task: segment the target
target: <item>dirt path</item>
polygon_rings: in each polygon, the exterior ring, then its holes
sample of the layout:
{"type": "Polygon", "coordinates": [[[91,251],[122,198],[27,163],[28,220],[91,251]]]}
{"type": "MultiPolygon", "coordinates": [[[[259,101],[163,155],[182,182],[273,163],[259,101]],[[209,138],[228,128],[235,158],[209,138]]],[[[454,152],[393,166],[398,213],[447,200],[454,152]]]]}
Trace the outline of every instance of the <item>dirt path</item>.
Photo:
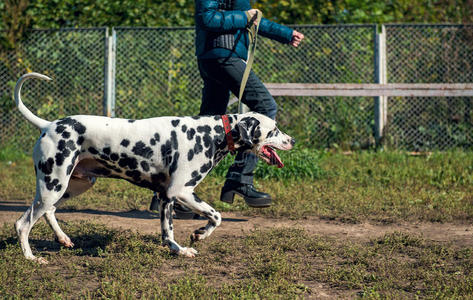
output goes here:
{"type": "MultiPolygon", "coordinates": [[[[473,246],[473,225],[464,224],[414,223],[408,223],[381,225],[369,223],[351,224],[322,220],[318,218],[310,218],[302,220],[276,219],[261,217],[253,217],[245,216],[235,213],[222,213],[223,220],[222,225],[213,233],[213,239],[218,238],[247,235],[249,231],[256,229],[275,228],[301,228],[313,234],[337,238],[363,241],[382,236],[387,233],[397,231],[422,235],[423,237],[434,241],[451,242],[460,246],[473,246]]],[[[58,210],[56,214],[58,219],[63,221],[78,220],[88,220],[104,224],[111,227],[133,230],[141,233],[154,234],[160,234],[159,220],[157,214],[146,211],[114,212],[107,211],[89,210],[74,211],[70,210],[58,210]]],[[[0,201],[0,225],[6,223],[13,224],[27,208],[25,202],[13,201],[0,201]]],[[[175,220],[174,225],[177,240],[187,239],[191,232],[205,224],[206,220],[175,220]]]]}

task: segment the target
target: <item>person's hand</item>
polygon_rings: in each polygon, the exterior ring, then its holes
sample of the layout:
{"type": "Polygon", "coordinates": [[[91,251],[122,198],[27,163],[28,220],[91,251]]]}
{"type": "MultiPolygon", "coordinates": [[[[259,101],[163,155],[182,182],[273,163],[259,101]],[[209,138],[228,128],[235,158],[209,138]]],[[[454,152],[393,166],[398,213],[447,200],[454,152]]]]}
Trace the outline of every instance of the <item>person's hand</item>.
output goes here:
{"type": "Polygon", "coordinates": [[[303,39],[304,39],[304,35],[301,33],[295,30],[294,29],[292,39],[290,43],[289,44],[295,47],[299,47],[298,46],[303,39]]]}
{"type": "MultiPolygon", "coordinates": [[[[260,10],[256,9],[251,9],[247,11],[246,12],[246,13],[248,17],[248,21],[250,21],[258,12],[258,14],[262,14],[262,12],[260,10]]],[[[254,25],[258,25],[257,22],[257,21],[255,18],[254,25]]]]}

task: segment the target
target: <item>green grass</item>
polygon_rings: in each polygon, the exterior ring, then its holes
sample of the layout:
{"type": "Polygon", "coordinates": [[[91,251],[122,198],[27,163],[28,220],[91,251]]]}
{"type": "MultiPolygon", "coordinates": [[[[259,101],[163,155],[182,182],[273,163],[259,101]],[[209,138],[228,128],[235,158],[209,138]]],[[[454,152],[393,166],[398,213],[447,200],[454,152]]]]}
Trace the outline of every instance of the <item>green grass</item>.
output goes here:
{"type": "MultiPolygon", "coordinates": [[[[0,229],[0,295],[18,298],[83,298],[244,299],[302,298],[315,295],[321,289],[332,297],[393,298],[473,298],[473,267],[472,248],[443,242],[435,242],[418,235],[396,232],[367,240],[335,238],[311,233],[302,229],[267,229],[236,236],[213,237],[195,245],[200,254],[194,260],[173,256],[161,245],[159,237],[110,228],[89,222],[61,222],[61,226],[77,245],[72,249],[65,249],[56,244],[52,232],[42,220],[33,229],[30,239],[34,253],[44,255],[51,263],[44,267],[24,260],[11,223],[0,229]]],[[[197,194],[222,211],[238,211],[244,214],[280,218],[303,219],[312,217],[349,222],[415,222],[422,221],[471,223],[473,215],[473,153],[458,151],[435,153],[429,156],[411,156],[401,152],[356,152],[351,155],[325,152],[310,152],[300,149],[291,156],[282,156],[288,168],[280,169],[263,167],[257,175],[257,186],[275,197],[274,205],[264,210],[248,208],[240,198],[233,206],[217,201],[226,169],[221,166],[198,187],[197,194]]],[[[152,193],[123,181],[102,178],[88,193],[64,203],[63,207],[75,209],[118,210],[147,209],[152,193]]],[[[34,172],[31,159],[14,155],[9,149],[0,161],[0,201],[23,201],[30,203],[34,194],[34,172]]]]}
{"type": "MultiPolygon", "coordinates": [[[[305,150],[299,150],[293,155],[294,161],[301,161],[300,166],[292,161],[290,155],[284,158],[289,167],[280,169],[263,166],[257,175],[256,184],[258,188],[271,194],[274,199],[274,205],[267,209],[260,210],[247,207],[242,199],[238,198],[232,206],[219,201],[220,186],[223,186],[225,169],[220,166],[198,186],[197,191],[200,197],[222,211],[239,211],[249,215],[256,214],[274,217],[286,217],[298,219],[314,216],[351,222],[359,222],[365,220],[380,222],[419,221],[450,222],[471,222],[473,215],[473,153],[460,151],[440,153],[435,153],[429,156],[412,156],[399,152],[356,152],[351,155],[344,155],[340,153],[309,153],[305,150]],[[314,172],[307,171],[312,164],[314,172]],[[306,153],[308,158],[303,160],[306,153]]],[[[123,181],[112,179],[100,179],[94,188],[79,197],[69,200],[63,204],[63,208],[81,209],[128,210],[134,209],[145,210],[149,205],[152,193],[123,181]]],[[[0,199],[24,200],[29,204],[34,196],[35,187],[32,163],[30,158],[22,158],[12,161],[0,161],[0,180],[2,184],[0,191],[0,199]]]]}
{"type": "Polygon", "coordinates": [[[364,242],[353,242],[310,234],[302,229],[280,229],[256,230],[243,237],[230,237],[223,240],[210,239],[196,245],[201,254],[194,259],[171,256],[165,247],[160,246],[158,237],[119,230],[111,230],[102,225],[86,222],[73,222],[61,224],[77,245],[73,250],[61,248],[55,243],[51,232],[45,223],[41,222],[32,231],[31,238],[34,251],[45,251],[50,264],[43,266],[24,260],[12,229],[6,226],[0,232],[0,294],[4,296],[44,298],[130,298],[189,299],[254,299],[295,298],[315,294],[319,284],[327,291],[339,296],[356,296],[375,299],[382,298],[453,298],[473,296],[473,260],[471,248],[462,248],[430,241],[418,236],[395,232],[364,242]]]}

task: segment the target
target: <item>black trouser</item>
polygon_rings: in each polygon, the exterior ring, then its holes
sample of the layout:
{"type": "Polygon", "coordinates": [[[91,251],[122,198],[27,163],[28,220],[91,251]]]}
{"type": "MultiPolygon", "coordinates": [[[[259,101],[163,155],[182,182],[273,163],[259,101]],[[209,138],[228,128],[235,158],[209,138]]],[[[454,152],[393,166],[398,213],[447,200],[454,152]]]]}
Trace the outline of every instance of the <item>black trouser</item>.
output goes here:
{"type": "MultiPolygon", "coordinates": [[[[202,102],[200,110],[200,115],[225,115],[231,91],[235,95],[239,94],[241,80],[246,66],[245,62],[238,58],[220,58],[218,59],[203,59],[198,61],[199,70],[204,83],[202,102]]],[[[269,92],[255,73],[251,71],[242,97],[242,102],[250,108],[250,110],[263,114],[275,120],[277,109],[276,102],[269,92]]],[[[249,184],[253,183],[253,176],[258,160],[257,156],[251,153],[238,153],[233,164],[229,169],[226,178],[232,180],[242,183],[249,184]]]]}

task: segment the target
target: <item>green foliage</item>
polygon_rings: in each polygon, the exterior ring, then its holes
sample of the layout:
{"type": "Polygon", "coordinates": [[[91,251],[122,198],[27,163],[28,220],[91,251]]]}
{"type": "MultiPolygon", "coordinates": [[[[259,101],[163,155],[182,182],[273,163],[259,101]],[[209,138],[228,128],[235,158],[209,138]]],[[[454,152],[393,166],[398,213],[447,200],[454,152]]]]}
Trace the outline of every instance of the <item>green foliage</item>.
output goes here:
{"type": "MultiPolygon", "coordinates": [[[[167,1],[130,0],[122,1],[106,0],[102,1],[82,0],[32,0],[28,1],[14,1],[0,2],[0,30],[23,24],[38,28],[83,27],[100,26],[186,26],[193,25],[194,1],[189,0],[167,1]],[[13,11],[20,12],[19,18],[15,18],[15,22],[11,23],[7,17],[13,11]]],[[[320,1],[300,0],[285,0],[281,1],[267,0],[250,0],[253,6],[260,9],[269,19],[286,24],[323,24],[346,23],[359,23],[444,22],[456,23],[472,21],[473,2],[469,0],[446,0],[438,1],[416,0],[385,1],[353,0],[320,1]]]]}
{"type": "Polygon", "coordinates": [[[282,1],[264,0],[253,1],[255,7],[259,8],[263,12],[264,16],[285,24],[326,24],[343,23],[348,24],[361,23],[451,23],[472,22],[473,1],[469,0],[454,1],[454,0],[431,1],[425,0],[409,0],[387,1],[378,0],[374,1],[368,0],[337,0],[333,1],[287,0],[282,1]]]}
{"type": "Polygon", "coordinates": [[[0,148],[0,161],[5,161],[10,162],[20,160],[24,160],[27,156],[23,150],[19,147],[14,146],[12,145],[8,145],[8,146],[0,148]]]}
{"type": "Polygon", "coordinates": [[[54,1],[46,0],[32,0],[28,12],[31,17],[35,27],[44,28],[77,27],[104,26],[178,26],[189,25],[193,23],[193,1],[188,0],[170,1],[159,1],[137,0],[118,1],[108,0],[101,1],[85,0],[58,0],[54,1]]]}
{"type": "MultiPolygon", "coordinates": [[[[290,151],[278,151],[278,154],[281,158],[285,166],[280,169],[274,166],[270,166],[264,162],[260,161],[258,167],[255,172],[255,178],[260,179],[266,179],[287,180],[295,178],[306,179],[317,179],[323,177],[325,172],[320,168],[320,162],[324,155],[324,152],[316,151],[306,148],[297,147],[290,151]]],[[[211,176],[224,177],[228,169],[233,162],[234,156],[229,155],[211,172],[211,176]]]]}

